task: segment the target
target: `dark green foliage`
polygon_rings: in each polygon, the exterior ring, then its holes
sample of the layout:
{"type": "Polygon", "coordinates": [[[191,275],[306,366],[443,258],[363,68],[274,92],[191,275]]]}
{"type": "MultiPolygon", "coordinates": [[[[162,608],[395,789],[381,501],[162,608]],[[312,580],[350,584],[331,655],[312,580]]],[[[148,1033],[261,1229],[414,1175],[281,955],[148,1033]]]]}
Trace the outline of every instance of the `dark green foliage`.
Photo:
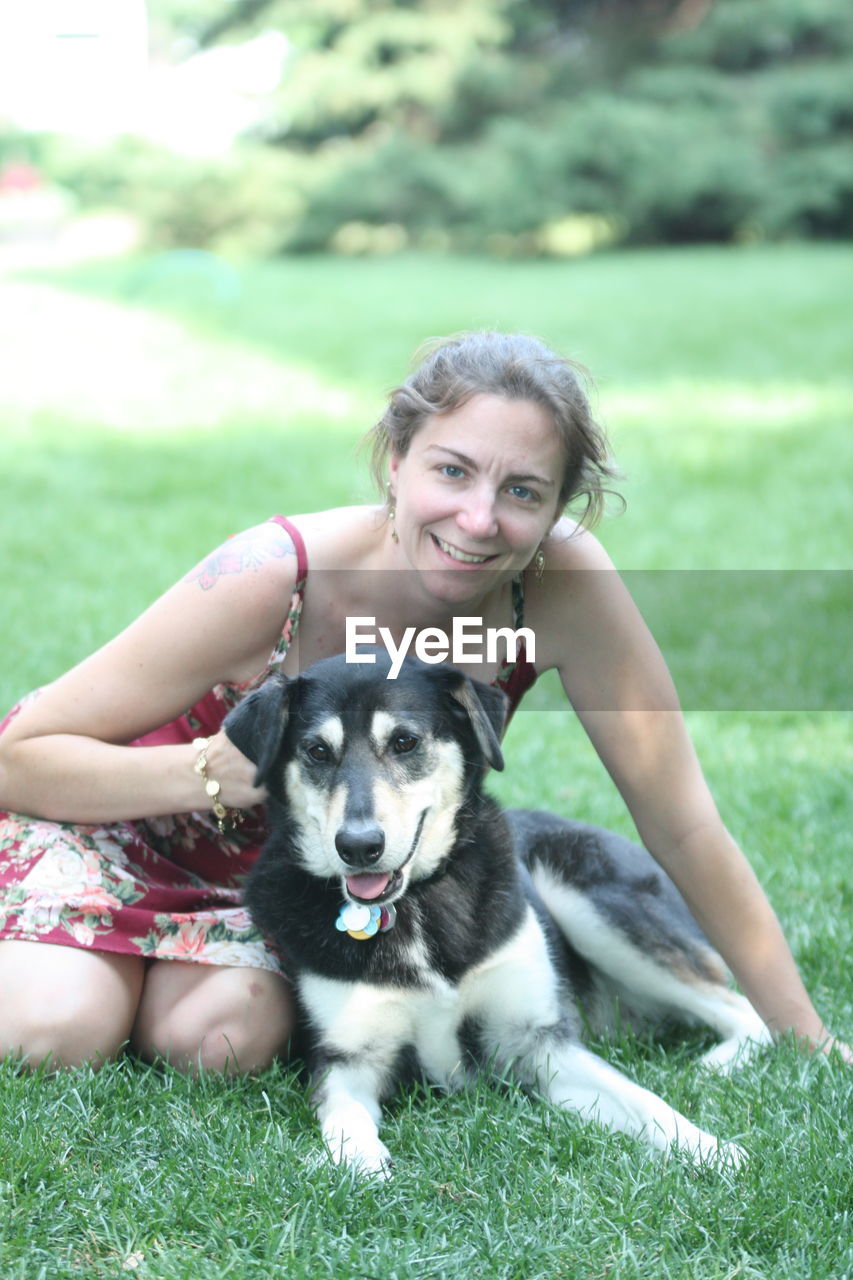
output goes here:
{"type": "Polygon", "coordinates": [[[768,122],[780,150],[837,140],[853,134],[853,62],[828,65],[817,63],[781,69],[766,78],[764,99],[768,122]]]}
{"type": "Polygon", "coordinates": [[[766,193],[763,204],[763,211],[768,229],[814,237],[850,237],[853,233],[853,167],[851,161],[850,147],[841,142],[791,153],[781,158],[775,168],[774,188],[766,193]]]}
{"type": "Polygon", "coordinates": [[[704,20],[686,34],[675,34],[669,42],[668,56],[692,62],[711,65],[732,73],[750,72],[798,59],[816,59],[848,54],[853,50],[853,25],[848,7],[833,0],[715,0],[704,20]]]}

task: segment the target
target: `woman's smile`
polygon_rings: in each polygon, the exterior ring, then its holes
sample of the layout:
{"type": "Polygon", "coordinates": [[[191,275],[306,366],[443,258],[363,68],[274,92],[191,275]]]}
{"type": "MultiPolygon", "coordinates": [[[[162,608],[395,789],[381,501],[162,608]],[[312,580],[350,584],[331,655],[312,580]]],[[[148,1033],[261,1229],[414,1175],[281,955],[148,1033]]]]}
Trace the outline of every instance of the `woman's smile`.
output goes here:
{"type": "Polygon", "coordinates": [[[455,562],[479,567],[495,559],[498,553],[485,554],[466,551],[447,542],[434,533],[431,536],[439,550],[455,562]]]}

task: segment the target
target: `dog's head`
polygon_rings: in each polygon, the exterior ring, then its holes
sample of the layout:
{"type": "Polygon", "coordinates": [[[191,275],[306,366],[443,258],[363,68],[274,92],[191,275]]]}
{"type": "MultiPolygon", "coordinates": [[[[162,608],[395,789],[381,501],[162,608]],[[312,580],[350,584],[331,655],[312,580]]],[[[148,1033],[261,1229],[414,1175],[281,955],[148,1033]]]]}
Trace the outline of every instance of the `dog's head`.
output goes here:
{"type": "Polygon", "coordinates": [[[384,651],[375,651],[373,664],[348,664],[342,656],[320,661],[295,678],[274,677],[246,697],[227,717],[224,728],[232,741],[257,767],[257,781],[285,806],[285,819],[298,827],[297,856],[305,869],[322,879],[340,878],[345,896],[354,901],[383,904],[403,896],[410,881],[426,878],[437,870],[453,845],[459,807],[478,791],[487,768],[503,769],[499,738],[505,722],[506,698],[498,689],[473,681],[453,667],[428,665],[414,658],[406,659],[396,679],[386,678],[391,663],[384,651]]]}

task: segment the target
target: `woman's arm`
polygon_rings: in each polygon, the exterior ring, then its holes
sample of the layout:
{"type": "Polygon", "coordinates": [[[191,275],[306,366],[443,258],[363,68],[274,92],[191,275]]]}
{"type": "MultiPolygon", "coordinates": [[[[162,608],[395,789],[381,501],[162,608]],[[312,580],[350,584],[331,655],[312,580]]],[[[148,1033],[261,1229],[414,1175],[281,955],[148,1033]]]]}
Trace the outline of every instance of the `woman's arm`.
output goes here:
{"type": "MultiPolygon", "coordinates": [[[[191,744],[131,748],[126,744],[182,714],[219,682],[247,680],[262,670],[276,643],[286,617],[296,577],[296,559],[287,533],[276,524],[265,524],[230,539],[113,640],[43,690],[15,716],[0,737],[0,807],[55,820],[90,822],[126,820],[205,807],[207,803],[201,778],[194,771],[196,753],[191,744]]],[[[246,807],[263,799],[264,791],[254,788],[254,768],[221,733],[213,738],[208,756],[208,774],[222,783],[222,801],[228,807],[246,807]]]]}
{"type": "Polygon", "coordinates": [[[692,745],[665,662],[611,561],[591,534],[557,544],[547,558],[562,571],[545,576],[540,600],[534,603],[537,656],[558,669],[565,690],[598,753],[624,799],[643,842],[675,882],[705,934],[722,955],[756,1010],[775,1033],[790,1030],[816,1047],[831,1040],[806,991],[778,921],[750,865],[720,818],[692,745]]]}

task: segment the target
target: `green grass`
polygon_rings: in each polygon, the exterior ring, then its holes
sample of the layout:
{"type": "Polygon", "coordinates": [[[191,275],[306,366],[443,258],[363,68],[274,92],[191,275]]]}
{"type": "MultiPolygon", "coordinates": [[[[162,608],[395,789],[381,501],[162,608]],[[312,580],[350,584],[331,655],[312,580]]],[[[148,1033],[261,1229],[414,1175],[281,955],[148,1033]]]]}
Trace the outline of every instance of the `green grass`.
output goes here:
{"type": "MultiPolygon", "coordinates": [[[[690,727],[722,811],[768,887],[815,1001],[837,1033],[852,1037],[849,660],[838,639],[850,609],[846,579],[813,572],[849,568],[851,253],[841,246],[614,254],[561,264],[402,258],[384,261],[296,260],[238,269],[181,255],[81,269],[61,277],[7,280],[0,295],[3,598],[0,700],[5,706],[109,637],[224,535],[270,514],[365,499],[370,491],[356,445],[422,337],[483,324],[536,331],[591,367],[626,483],[627,513],[604,523],[601,536],[648,609],[685,691],[690,727]],[[720,654],[708,653],[702,611],[712,584],[735,584],[720,654]],[[688,571],[681,607],[661,611],[651,570],[688,571]],[[786,610],[772,611],[761,581],[778,589],[792,583],[786,610]],[[752,666],[765,668],[752,701],[739,691],[752,666]],[[761,649],[760,605],[776,644],[761,649]],[[739,676],[719,691],[733,652],[739,676]],[[830,605],[813,593],[831,581],[830,605]]],[[[318,1160],[319,1140],[299,1081],[284,1067],[251,1081],[191,1080],[125,1059],[97,1074],[34,1078],[0,1067],[0,1274],[6,1280],[71,1277],[306,1277],[683,1278],[853,1277],[849,1190],[850,1071],[783,1046],[729,1083],[702,1078],[694,1064],[702,1039],[657,1044],[627,1037],[602,1052],[712,1131],[741,1141],[754,1158],[744,1174],[705,1175],[488,1083],[452,1100],[421,1090],[390,1107],[387,1138],[398,1164],[387,1187],[360,1186],[318,1160]]],[[[545,806],[631,832],[623,806],[575,720],[545,696],[538,710],[521,709],[507,739],[508,768],[493,788],[507,803],[545,806]]]]}
{"type": "Polygon", "coordinates": [[[79,1071],[73,1079],[27,1078],[0,1068],[10,1139],[4,1136],[0,1205],[5,1215],[0,1265],[4,1280],[135,1275],[173,1280],[218,1280],[221,1276],[354,1277],[504,1277],[511,1280],[614,1276],[642,1280],[655,1276],[710,1280],[720,1277],[843,1277],[852,1261],[845,1235],[845,1148],[838,1131],[837,1068],[783,1050],[732,1084],[696,1082],[681,1053],[618,1045],[612,1058],[704,1119],[746,1135],[757,1156],[752,1167],[737,1177],[691,1171],[679,1162],[658,1160],[628,1138],[603,1136],[574,1119],[563,1117],[515,1092],[483,1086],[451,1099],[419,1090],[391,1106],[387,1129],[398,1162],[391,1183],[367,1186],[319,1161],[302,1091],[292,1074],[281,1070],[229,1085],[210,1077],[199,1082],[122,1061],[97,1075],[79,1071]]]}

